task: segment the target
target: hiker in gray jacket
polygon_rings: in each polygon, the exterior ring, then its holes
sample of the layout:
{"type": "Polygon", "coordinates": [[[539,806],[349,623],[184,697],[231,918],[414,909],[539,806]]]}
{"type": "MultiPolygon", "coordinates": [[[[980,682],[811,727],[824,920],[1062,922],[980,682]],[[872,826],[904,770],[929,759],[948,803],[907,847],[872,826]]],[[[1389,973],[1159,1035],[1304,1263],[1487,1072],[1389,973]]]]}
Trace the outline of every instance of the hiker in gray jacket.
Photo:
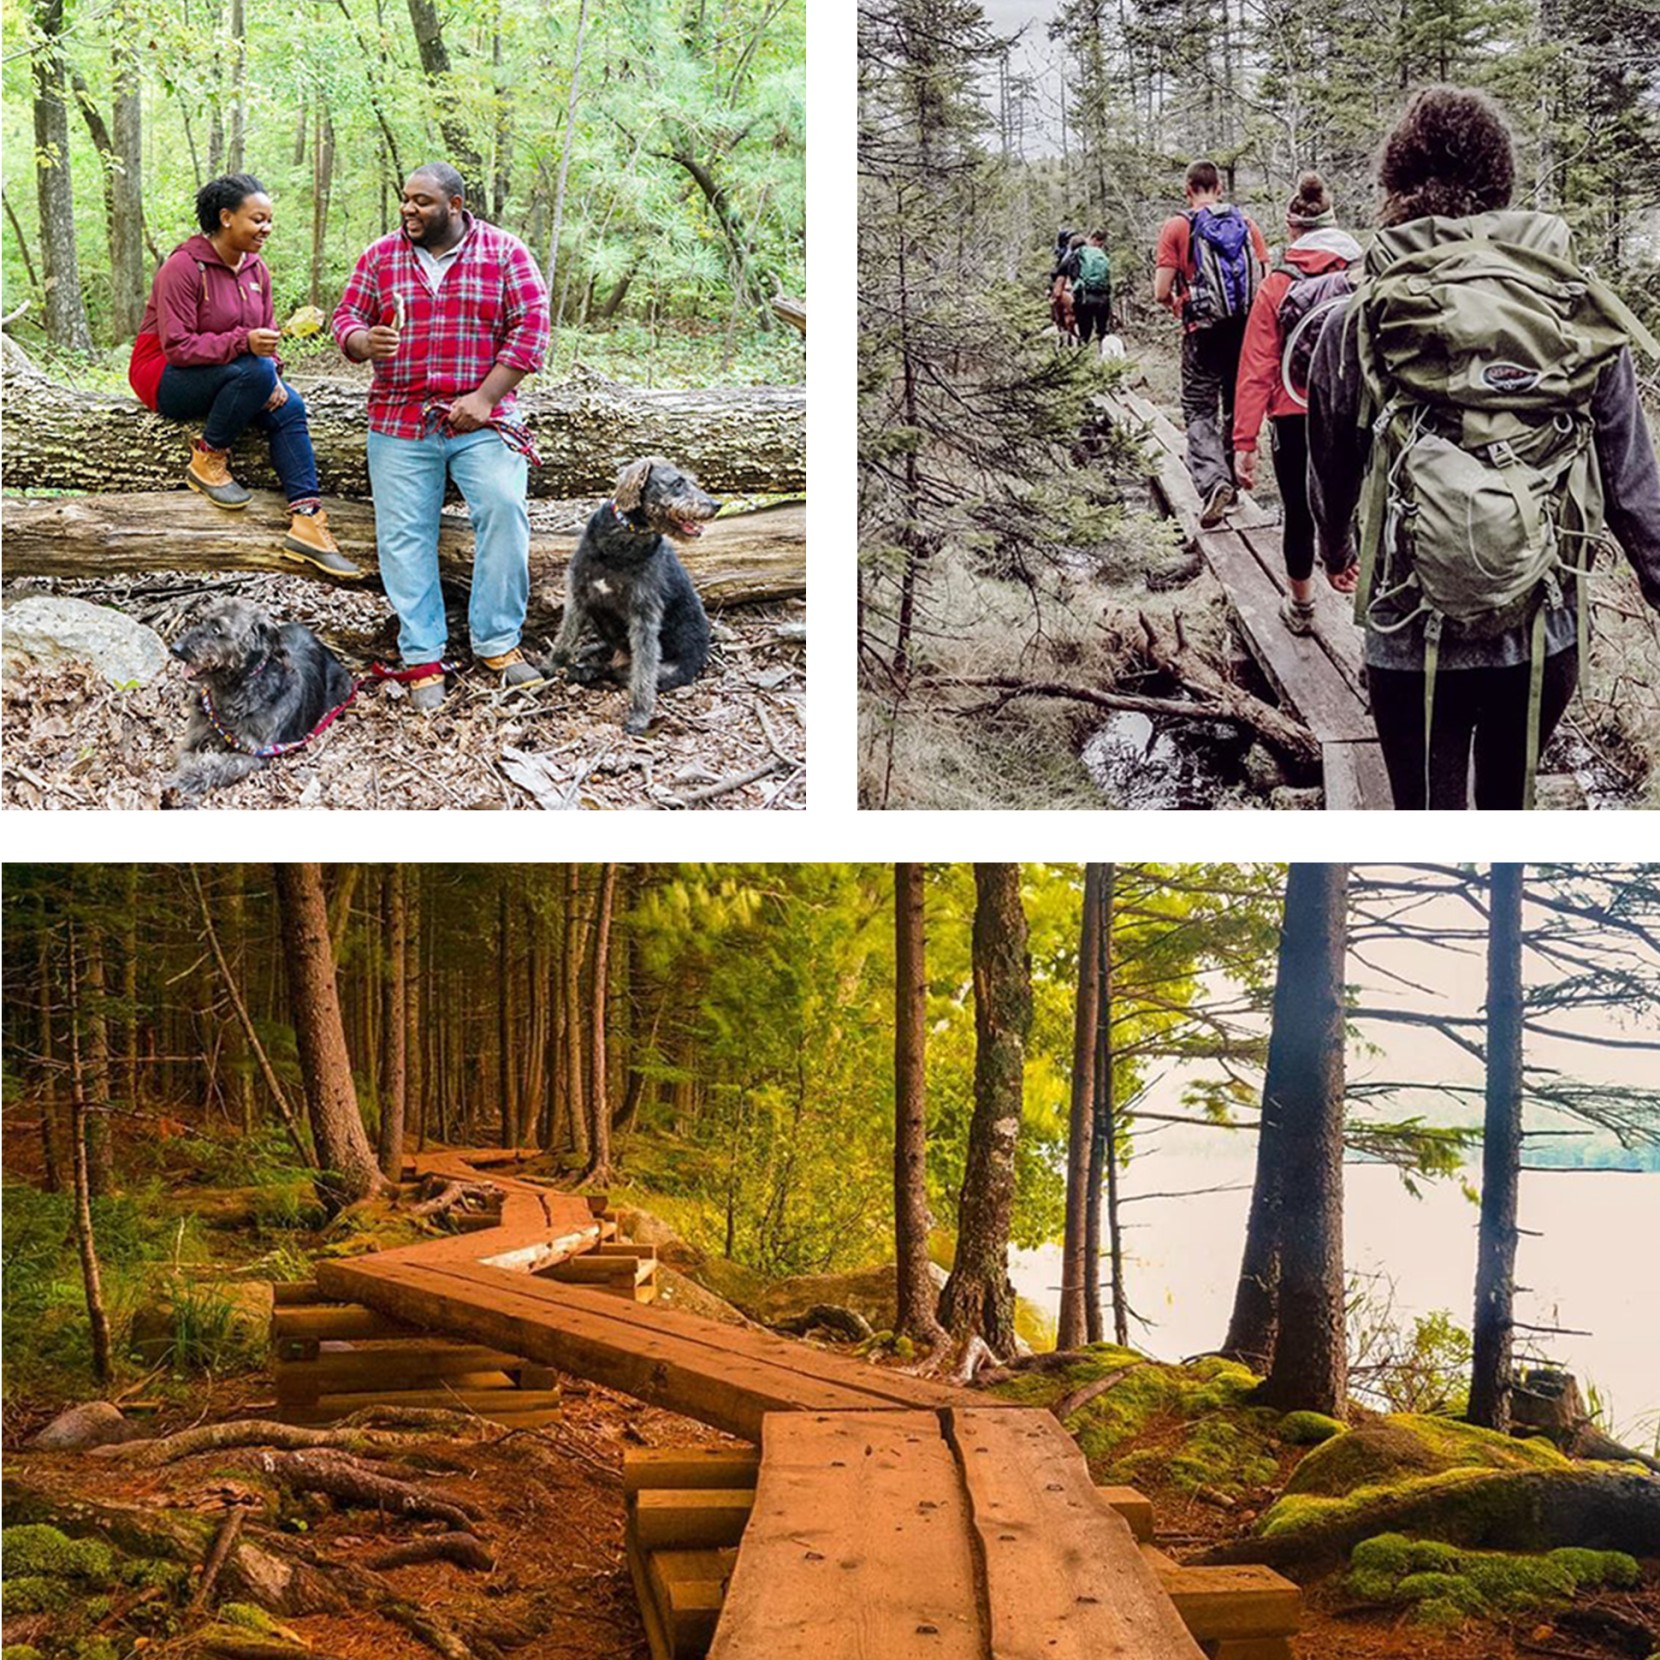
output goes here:
{"type": "MultiPolygon", "coordinates": [[[[1476,808],[1530,807],[1535,764],[1577,686],[1588,606],[1581,589],[1603,526],[1619,541],[1649,604],[1660,611],[1660,470],[1638,398],[1630,339],[1653,351],[1655,342],[1613,295],[1567,262],[1567,227],[1552,215],[1508,210],[1515,173],[1510,134],[1497,108],[1480,93],[1439,86],[1419,93],[1383,147],[1378,172],[1386,203],[1361,292],[1319,340],[1310,372],[1309,489],[1321,556],[1329,570],[1343,566],[1358,513],[1362,572],[1357,613],[1364,623],[1367,687],[1397,809],[1466,808],[1473,760],[1476,808]],[[1391,325],[1384,297],[1409,267],[1419,295],[1446,274],[1448,305],[1493,307],[1493,349],[1422,352],[1414,363],[1412,331],[1391,325]],[[1574,348],[1596,330],[1601,353],[1580,352],[1582,394],[1552,390],[1571,351],[1551,352],[1558,315],[1524,316],[1519,333],[1507,310],[1520,285],[1499,292],[1485,271],[1497,261],[1565,277],[1560,292],[1576,295],[1574,348]],[[1492,573],[1513,552],[1518,560],[1512,588],[1503,592],[1492,573]],[[1537,364],[1519,362],[1534,339],[1542,346],[1537,364]]],[[[1425,338],[1436,329],[1433,315],[1420,321],[1425,338]]]]}

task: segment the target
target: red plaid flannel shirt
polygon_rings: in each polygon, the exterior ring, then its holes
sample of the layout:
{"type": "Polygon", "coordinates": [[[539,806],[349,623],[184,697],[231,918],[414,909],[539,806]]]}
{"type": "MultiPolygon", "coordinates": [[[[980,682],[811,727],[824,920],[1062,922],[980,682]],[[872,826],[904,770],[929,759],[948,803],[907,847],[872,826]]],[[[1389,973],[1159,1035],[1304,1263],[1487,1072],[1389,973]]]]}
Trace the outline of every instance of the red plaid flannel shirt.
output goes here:
{"type": "MultiPolygon", "coordinates": [[[[496,363],[531,372],[541,368],[549,335],[548,298],[537,266],[525,244],[504,231],[467,215],[467,231],[436,296],[407,238],[399,231],[372,243],[360,257],[332,320],[333,333],[342,350],[352,331],[394,321],[393,295],[403,296],[405,316],[401,347],[396,357],[376,362],[367,406],[371,431],[407,439],[422,437],[424,411],[436,401],[447,402],[477,390],[496,363]]],[[[492,418],[512,420],[517,402],[511,391],[495,405],[492,418]]]]}

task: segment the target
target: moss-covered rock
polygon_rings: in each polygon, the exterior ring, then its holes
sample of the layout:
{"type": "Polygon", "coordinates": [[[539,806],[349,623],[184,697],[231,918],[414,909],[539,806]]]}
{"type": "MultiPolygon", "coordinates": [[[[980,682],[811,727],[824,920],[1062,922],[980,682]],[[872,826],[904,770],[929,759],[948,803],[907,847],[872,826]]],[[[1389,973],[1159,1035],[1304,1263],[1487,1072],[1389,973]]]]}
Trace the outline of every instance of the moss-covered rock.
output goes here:
{"type": "Polygon", "coordinates": [[[43,1660],[41,1652],[31,1644],[17,1643],[0,1647],[0,1660],[43,1660]]]}
{"type": "Polygon", "coordinates": [[[277,1624],[266,1611],[253,1604],[234,1602],[229,1602],[220,1606],[216,1615],[220,1622],[263,1634],[275,1634],[278,1629],[277,1624]]]}
{"type": "Polygon", "coordinates": [[[70,1539],[57,1528],[43,1524],[27,1524],[6,1528],[0,1535],[0,1551],[5,1579],[41,1577],[106,1583],[115,1571],[115,1557],[109,1547],[93,1539],[70,1539]]]}
{"type": "Polygon", "coordinates": [[[5,1608],[9,1616],[31,1615],[66,1609],[80,1602],[80,1593],[72,1582],[66,1579],[36,1575],[8,1575],[5,1581],[5,1608]]]}
{"type": "Polygon", "coordinates": [[[1466,1617],[1546,1609],[1568,1602],[1580,1588],[1635,1583],[1639,1572],[1634,1558],[1619,1552],[1565,1547],[1543,1555],[1457,1549],[1442,1542],[1389,1533],[1363,1541],[1352,1551],[1347,1590],[1364,1600],[1414,1606],[1414,1618],[1439,1628],[1466,1617]]]}
{"type": "Polygon", "coordinates": [[[1214,1356],[1184,1367],[1153,1362],[1131,1350],[1104,1343],[1079,1350],[1071,1363],[1052,1369],[1032,1369],[994,1387],[1000,1397],[1035,1406],[1050,1406],[1084,1386],[1118,1374],[1106,1389],[1069,1414],[1066,1421],[1099,1482],[1156,1484],[1164,1480],[1188,1492],[1207,1486],[1230,1496],[1274,1480],[1278,1469],[1274,1440],[1279,1414],[1248,1404],[1258,1381],[1246,1367],[1214,1356]]]}
{"type": "Polygon", "coordinates": [[[1457,1469],[1569,1468],[1569,1461],[1544,1439],[1520,1440],[1437,1416],[1395,1415],[1326,1441],[1300,1463],[1286,1485],[1286,1494],[1341,1498],[1359,1489],[1457,1469]]]}
{"type": "Polygon", "coordinates": [[[1280,1440],[1292,1445],[1316,1445],[1326,1442],[1345,1431],[1346,1426],[1338,1420],[1327,1415],[1311,1411],[1292,1411],[1279,1420],[1278,1433],[1280,1440]]]}

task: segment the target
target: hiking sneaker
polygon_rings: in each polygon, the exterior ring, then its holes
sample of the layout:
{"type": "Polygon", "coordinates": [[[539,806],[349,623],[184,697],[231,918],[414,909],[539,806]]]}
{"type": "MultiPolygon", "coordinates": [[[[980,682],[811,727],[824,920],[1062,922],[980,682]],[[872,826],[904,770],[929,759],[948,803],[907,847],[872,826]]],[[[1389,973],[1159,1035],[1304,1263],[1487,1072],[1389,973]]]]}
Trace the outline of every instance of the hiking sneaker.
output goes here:
{"type": "Polygon", "coordinates": [[[288,532],[281,545],[286,556],[299,562],[307,563],[326,574],[347,581],[363,580],[364,573],[341,552],[329,531],[326,513],[319,509],[311,513],[294,513],[288,532]]]}
{"type": "Polygon", "coordinates": [[[1313,632],[1316,612],[1313,602],[1299,602],[1289,593],[1282,597],[1279,611],[1280,619],[1290,633],[1300,636],[1307,636],[1313,632]]]}
{"type": "Polygon", "coordinates": [[[485,666],[499,675],[502,687],[507,688],[541,681],[544,677],[542,671],[526,659],[519,648],[515,647],[506,653],[496,657],[482,656],[481,661],[485,666]]]}
{"type": "Polygon", "coordinates": [[[442,706],[446,694],[445,677],[441,672],[409,683],[407,687],[411,706],[416,712],[427,713],[434,712],[442,706]]]}
{"type": "Polygon", "coordinates": [[[1214,529],[1222,524],[1227,513],[1235,504],[1237,496],[1234,486],[1227,482],[1219,482],[1211,491],[1205,503],[1199,522],[1202,529],[1214,529]]]}
{"type": "Polygon", "coordinates": [[[186,475],[186,484],[225,509],[240,509],[245,507],[252,493],[231,477],[228,467],[228,452],[207,447],[201,440],[193,442],[192,452],[186,475]]]}

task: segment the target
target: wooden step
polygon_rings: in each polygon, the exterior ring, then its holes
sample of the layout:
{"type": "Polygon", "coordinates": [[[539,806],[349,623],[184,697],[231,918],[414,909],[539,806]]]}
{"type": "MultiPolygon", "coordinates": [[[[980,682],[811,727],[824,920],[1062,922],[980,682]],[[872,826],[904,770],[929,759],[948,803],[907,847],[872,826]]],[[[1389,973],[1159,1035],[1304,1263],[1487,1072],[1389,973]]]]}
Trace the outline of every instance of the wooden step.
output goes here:
{"type": "Polygon", "coordinates": [[[738,1552],[735,1548],[694,1550],[657,1550],[646,1557],[648,1589],[673,1660],[703,1660],[712,1641],[738,1552]]]}
{"type": "Polygon", "coordinates": [[[1296,1660],[1289,1639],[1283,1637],[1234,1640],[1223,1640],[1213,1645],[1204,1645],[1204,1651],[1210,1660],[1296,1660]]]}
{"type": "Polygon", "coordinates": [[[663,1549],[695,1549],[735,1546],[741,1538],[754,1506],[755,1494],[752,1489],[701,1488],[687,1489],[657,1489],[639,1491],[631,1501],[629,1515],[634,1533],[644,1551],[663,1549]]]}
{"type": "Polygon", "coordinates": [[[431,1336],[422,1328],[353,1303],[330,1303],[311,1306],[279,1307],[273,1311],[271,1331],[273,1341],[279,1345],[289,1341],[342,1341],[393,1338],[421,1338],[431,1336]]]}
{"type": "Polygon", "coordinates": [[[506,1373],[524,1364],[518,1356],[480,1346],[428,1339],[405,1347],[397,1346],[325,1348],[315,1360],[304,1362],[274,1361],[272,1370],[280,1397],[308,1392],[310,1396],[390,1389],[435,1387],[440,1379],[479,1373],[506,1373]]]}
{"type": "Polygon", "coordinates": [[[301,1306],[327,1301],[314,1280],[291,1282],[277,1282],[272,1285],[273,1302],[276,1307],[301,1306]]]}
{"type": "Polygon", "coordinates": [[[1129,1526],[1132,1536],[1138,1543],[1150,1543],[1154,1536],[1153,1507],[1151,1501],[1132,1487],[1103,1485],[1094,1490],[1105,1505],[1123,1518],[1129,1526]]]}
{"type": "Polygon", "coordinates": [[[655,1256],[644,1258],[627,1255],[603,1254],[593,1251],[537,1271],[534,1277],[562,1284],[599,1284],[606,1287],[621,1282],[637,1286],[655,1278],[657,1266],[655,1256]]]}
{"type": "Polygon", "coordinates": [[[1193,1636],[1200,1641],[1284,1638],[1299,1630],[1302,1592],[1295,1584],[1268,1567],[1252,1564],[1213,1566],[1179,1564],[1151,1545],[1142,1545],[1142,1552],[1193,1636]]]}
{"type": "Polygon", "coordinates": [[[528,1416],[544,1422],[559,1416],[563,1398],[559,1391],[532,1391],[516,1389],[504,1378],[499,1386],[424,1390],[347,1392],[320,1396],[313,1402],[282,1411],[284,1421],[305,1424],[329,1423],[368,1406],[381,1406],[455,1410],[474,1413],[494,1420],[518,1422],[528,1416]]]}
{"type": "Polygon", "coordinates": [[[632,1496],[648,1489],[754,1489],[761,1456],[758,1448],[684,1447],[631,1449],[624,1452],[623,1481],[625,1495],[632,1496]]]}

